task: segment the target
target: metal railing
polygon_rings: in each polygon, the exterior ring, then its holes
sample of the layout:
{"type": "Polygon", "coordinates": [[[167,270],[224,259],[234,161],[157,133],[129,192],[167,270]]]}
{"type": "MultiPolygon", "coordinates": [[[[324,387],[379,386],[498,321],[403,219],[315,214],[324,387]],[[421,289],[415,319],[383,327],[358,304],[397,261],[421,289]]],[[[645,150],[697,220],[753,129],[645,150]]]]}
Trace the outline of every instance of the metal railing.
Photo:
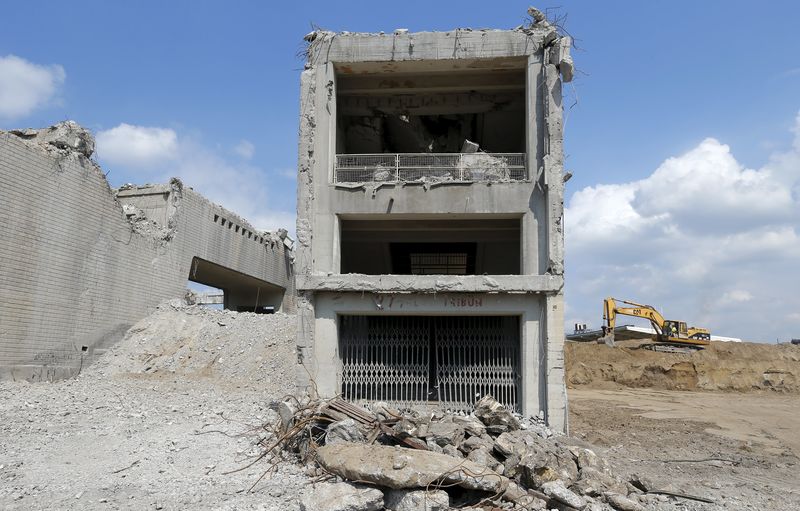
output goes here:
{"type": "Polygon", "coordinates": [[[527,179],[526,160],[526,153],[410,153],[390,154],[337,154],[334,171],[334,183],[382,182],[410,182],[426,180],[437,181],[521,181],[527,179]]]}

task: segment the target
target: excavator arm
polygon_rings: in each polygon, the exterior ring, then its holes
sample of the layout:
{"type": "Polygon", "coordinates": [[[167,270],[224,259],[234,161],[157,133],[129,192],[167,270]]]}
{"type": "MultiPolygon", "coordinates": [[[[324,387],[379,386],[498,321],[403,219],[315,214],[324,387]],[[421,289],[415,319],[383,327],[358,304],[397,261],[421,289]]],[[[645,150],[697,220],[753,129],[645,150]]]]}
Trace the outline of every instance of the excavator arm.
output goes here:
{"type": "Polygon", "coordinates": [[[652,306],[624,300],[619,300],[609,297],[604,300],[604,309],[603,313],[604,323],[604,328],[612,332],[615,326],[616,317],[618,314],[648,319],[659,334],[663,333],[665,321],[664,317],[652,306]],[[618,307],[617,301],[632,307],[618,307]]]}
{"type": "Polygon", "coordinates": [[[598,340],[613,347],[614,343],[614,329],[616,325],[616,318],[617,314],[648,319],[660,337],[663,331],[665,321],[663,317],[656,309],[651,306],[623,300],[617,300],[611,297],[604,299],[603,308],[603,336],[598,340]],[[629,305],[631,307],[620,307],[617,303],[618,301],[623,304],[629,305]]]}

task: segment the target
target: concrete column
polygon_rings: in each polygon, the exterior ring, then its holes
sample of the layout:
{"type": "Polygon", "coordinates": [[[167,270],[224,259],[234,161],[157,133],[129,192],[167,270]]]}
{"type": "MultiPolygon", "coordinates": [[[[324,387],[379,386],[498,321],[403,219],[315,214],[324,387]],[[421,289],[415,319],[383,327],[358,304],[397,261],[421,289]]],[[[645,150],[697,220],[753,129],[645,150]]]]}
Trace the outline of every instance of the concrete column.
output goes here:
{"type": "Polygon", "coordinates": [[[548,390],[546,409],[546,415],[549,426],[553,429],[566,432],[568,417],[568,405],[565,380],[564,361],[564,302],[562,294],[548,295],[545,301],[546,317],[545,323],[547,333],[545,351],[546,355],[546,383],[548,390]]]}
{"type": "Polygon", "coordinates": [[[542,409],[544,396],[547,392],[547,388],[542,386],[543,360],[541,353],[541,347],[544,337],[542,307],[542,300],[536,299],[530,299],[530,305],[521,318],[521,353],[520,360],[522,377],[521,388],[522,394],[521,398],[522,412],[527,415],[535,415],[542,409]]]}
{"type": "Polygon", "coordinates": [[[338,350],[338,324],[336,312],[330,307],[318,307],[316,312],[315,331],[317,338],[320,342],[316,342],[314,353],[314,378],[317,391],[322,398],[330,398],[339,393],[340,385],[341,363],[338,350]]]}

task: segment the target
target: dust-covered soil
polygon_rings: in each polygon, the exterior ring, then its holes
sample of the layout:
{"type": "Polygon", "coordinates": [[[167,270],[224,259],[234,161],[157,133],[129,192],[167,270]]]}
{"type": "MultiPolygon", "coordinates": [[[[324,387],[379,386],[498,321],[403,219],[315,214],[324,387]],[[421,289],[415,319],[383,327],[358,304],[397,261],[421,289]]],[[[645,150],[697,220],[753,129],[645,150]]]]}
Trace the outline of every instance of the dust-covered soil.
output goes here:
{"type": "Polygon", "coordinates": [[[797,479],[800,466],[800,436],[797,432],[797,419],[800,415],[800,400],[796,395],[759,392],[748,394],[667,391],[647,389],[625,389],[603,390],[583,388],[569,390],[570,406],[570,433],[597,446],[600,454],[606,456],[620,472],[641,474],[660,488],[710,499],[715,503],[692,508],[708,510],[781,510],[800,509],[800,484],[797,479]]]}
{"type": "Polygon", "coordinates": [[[565,347],[566,381],[569,387],[614,388],[619,385],[628,387],[676,390],[700,390],[746,392],[760,390],[794,393],[800,392],[800,347],[791,344],[771,345],[766,344],[713,342],[706,348],[691,354],[662,353],[638,348],[639,342],[629,341],[612,348],[604,344],[566,342],[565,347]]]}
{"type": "Polygon", "coordinates": [[[261,450],[255,446],[261,424],[272,420],[269,404],[294,390],[295,316],[235,313],[164,304],[152,315],[133,327],[122,342],[73,380],[49,383],[0,382],[0,509],[246,509],[285,510],[299,509],[298,496],[308,489],[308,479],[297,464],[286,463],[276,467],[278,471],[249,490],[268,467],[262,463],[234,473],[226,473],[246,466],[261,450]]]}
{"type": "MultiPolygon", "coordinates": [[[[75,379],[53,383],[0,382],[0,509],[220,509],[299,510],[302,497],[315,489],[308,467],[292,461],[272,465],[263,460],[251,465],[265,448],[257,443],[270,435],[262,428],[278,418],[270,405],[295,390],[295,316],[237,313],[189,307],[176,302],[162,305],[154,314],[135,325],[121,341],[75,379]]],[[[586,348],[590,361],[576,359],[574,345],[567,352],[569,383],[582,388],[570,390],[572,433],[596,445],[621,474],[642,473],[667,489],[712,498],[713,504],[677,499],[678,510],[800,509],[797,487],[797,441],[791,431],[800,413],[796,392],[795,352],[787,351],[765,361],[755,348],[749,360],[717,353],[717,363],[693,359],[694,377],[677,379],[675,365],[686,361],[651,353],[640,356],[601,346],[586,348]],[[661,392],[624,389],[623,382],[659,382],[666,387],[707,388],[709,380],[725,389],[744,390],[765,385],[764,374],[783,374],[780,380],[769,376],[769,387],[783,393],[715,394],[708,392],[661,392]],[[738,374],[750,383],[738,384],[738,374]]]]}

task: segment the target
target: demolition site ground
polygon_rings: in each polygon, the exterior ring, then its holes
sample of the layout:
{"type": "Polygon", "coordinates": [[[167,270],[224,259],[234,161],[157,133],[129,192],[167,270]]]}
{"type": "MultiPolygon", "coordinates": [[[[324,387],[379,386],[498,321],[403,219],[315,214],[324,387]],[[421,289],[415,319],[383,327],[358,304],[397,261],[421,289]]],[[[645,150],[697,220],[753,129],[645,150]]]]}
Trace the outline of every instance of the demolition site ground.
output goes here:
{"type": "MultiPolygon", "coordinates": [[[[278,463],[258,458],[265,451],[259,441],[270,435],[262,426],[277,421],[276,405],[295,388],[295,315],[260,315],[209,310],[173,302],[164,304],[152,315],[134,326],[122,341],[74,379],[52,383],[0,382],[0,509],[248,509],[281,510],[310,509],[309,499],[332,481],[328,473],[288,452],[278,463]]],[[[589,446],[624,482],[622,492],[632,479],[669,493],[700,497],[713,503],[655,493],[637,500],[642,509],[732,510],[800,508],[797,474],[800,448],[792,420],[800,415],[800,401],[793,390],[738,392],[667,389],[662,378],[629,386],[597,377],[603,357],[574,358],[608,346],[567,351],[571,440],[564,442],[574,454],[589,446]]],[[[797,354],[780,353],[789,368],[797,368],[797,354]]],[[[498,501],[480,504],[484,510],[511,506],[498,501]]],[[[642,365],[634,351],[628,366],[642,365]]],[[[504,436],[494,434],[495,450],[504,436]]],[[[547,507],[562,506],[552,500],[547,507]]]]}

